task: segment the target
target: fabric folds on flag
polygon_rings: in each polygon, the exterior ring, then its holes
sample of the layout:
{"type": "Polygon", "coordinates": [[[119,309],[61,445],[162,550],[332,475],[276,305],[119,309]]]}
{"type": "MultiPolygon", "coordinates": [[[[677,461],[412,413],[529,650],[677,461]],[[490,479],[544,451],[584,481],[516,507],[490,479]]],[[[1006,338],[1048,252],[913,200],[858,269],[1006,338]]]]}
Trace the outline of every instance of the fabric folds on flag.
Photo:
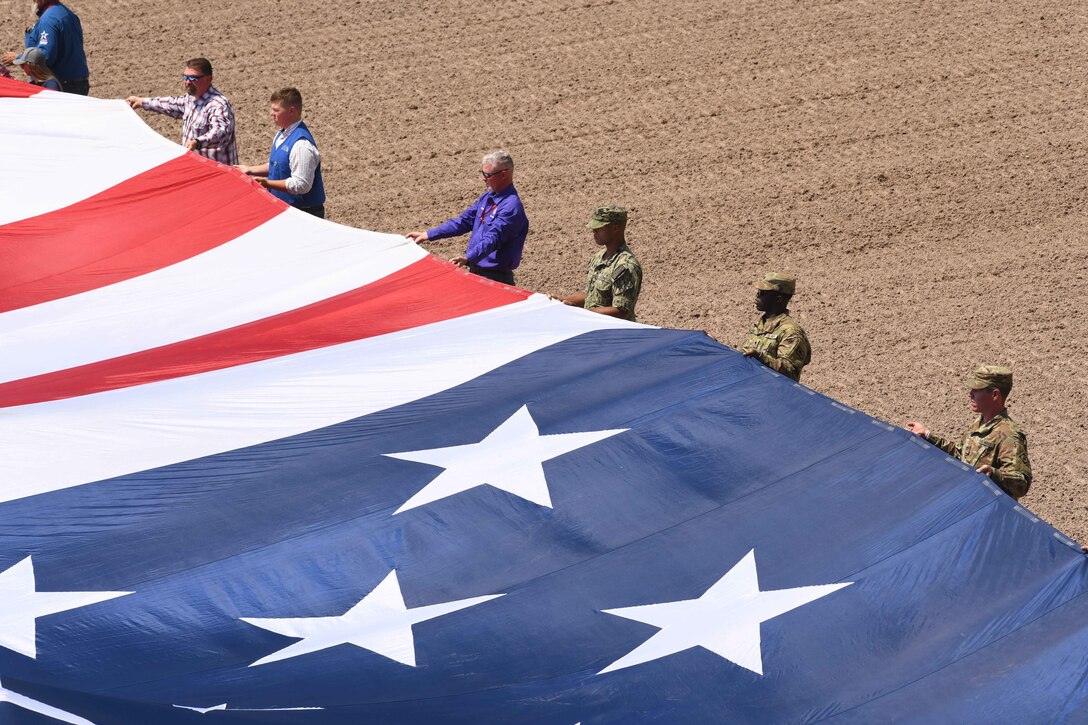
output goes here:
{"type": "Polygon", "coordinates": [[[798,385],[698,332],[659,329],[600,316],[476,277],[432,257],[403,237],[343,227],[290,209],[234,170],[189,153],[149,130],[124,103],[47,92],[0,78],[0,165],[9,179],[34,169],[35,185],[13,185],[0,204],[0,720],[7,722],[538,723],[729,722],[1042,722],[1086,719],[1088,566],[1074,544],[981,477],[914,436],[798,385]]]}

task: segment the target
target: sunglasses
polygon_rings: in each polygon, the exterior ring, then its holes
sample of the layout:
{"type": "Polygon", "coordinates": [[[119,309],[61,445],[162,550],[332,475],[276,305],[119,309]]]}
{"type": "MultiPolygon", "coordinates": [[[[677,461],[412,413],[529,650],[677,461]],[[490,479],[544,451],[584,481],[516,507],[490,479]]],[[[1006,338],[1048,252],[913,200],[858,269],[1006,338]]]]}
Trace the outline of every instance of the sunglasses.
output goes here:
{"type": "Polygon", "coordinates": [[[183,74],[182,79],[187,82],[195,82],[207,76],[205,75],[193,75],[183,74]]]}
{"type": "Polygon", "coordinates": [[[484,179],[488,179],[501,174],[508,170],[506,169],[502,169],[489,173],[481,170],[481,175],[484,179]]]}

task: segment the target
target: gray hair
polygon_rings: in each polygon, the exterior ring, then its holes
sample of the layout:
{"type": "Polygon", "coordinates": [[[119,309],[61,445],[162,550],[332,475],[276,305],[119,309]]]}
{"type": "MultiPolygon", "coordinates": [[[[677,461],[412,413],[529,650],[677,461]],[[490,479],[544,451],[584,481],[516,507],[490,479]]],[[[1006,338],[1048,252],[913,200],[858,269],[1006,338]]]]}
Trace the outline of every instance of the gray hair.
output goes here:
{"type": "Polygon", "coordinates": [[[482,164],[489,164],[493,166],[509,169],[514,169],[514,161],[509,153],[503,149],[492,149],[483,156],[482,164]]]}

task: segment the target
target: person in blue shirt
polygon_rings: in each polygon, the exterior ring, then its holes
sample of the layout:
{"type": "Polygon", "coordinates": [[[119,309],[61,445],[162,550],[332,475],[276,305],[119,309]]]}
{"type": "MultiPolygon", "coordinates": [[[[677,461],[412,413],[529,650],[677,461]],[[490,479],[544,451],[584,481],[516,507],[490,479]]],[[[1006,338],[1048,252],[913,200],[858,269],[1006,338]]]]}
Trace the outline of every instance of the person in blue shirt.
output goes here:
{"type": "MultiPolygon", "coordinates": [[[[61,3],[54,0],[35,0],[38,21],[26,31],[24,46],[28,48],[36,48],[43,52],[46,60],[45,65],[49,67],[60,82],[65,92],[85,95],[89,94],[89,72],[83,44],[83,32],[78,16],[61,3]]],[[[11,66],[19,55],[15,52],[9,52],[0,57],[0,62],[11,66]]]]}
{"type": "Polygon", "coordinates": [[[514,161],[507,151],[499,149],[488,152],[482,159],[481,174],[488,190],[461,215],[427,231],[413,232],[405,235],[417,243],[457,236],[471,232],[466,252],[449,260],[480,276],[510,285],[514,284],[514,270],[519,266],[528,229],[528,221],[524,208],[513,184],[514,161]]]}
{"type": "Polygon", "coordinates": [[[315,142],[307,126],[302,120],[302,98],[299,91],[294,87],[277,90],[271,97],[271,115],[273,122],[279,129],[273,141],[268,163],[255,166],[240,165],[236,167],[244,173],[253,177],[274,195],[290,205],[323,219],[325,214],[324,204],[326,199],[321,169],[321,158],[315,142]]]}
{"type": "Polygon", "coordinates": [[[28,78],[30,84],[56,91],[63,91],[62,85],[55,75],[46,64],[45,54],[35,46],[27,49],[12,62],[16,65],[21,66],[28,78]]]}

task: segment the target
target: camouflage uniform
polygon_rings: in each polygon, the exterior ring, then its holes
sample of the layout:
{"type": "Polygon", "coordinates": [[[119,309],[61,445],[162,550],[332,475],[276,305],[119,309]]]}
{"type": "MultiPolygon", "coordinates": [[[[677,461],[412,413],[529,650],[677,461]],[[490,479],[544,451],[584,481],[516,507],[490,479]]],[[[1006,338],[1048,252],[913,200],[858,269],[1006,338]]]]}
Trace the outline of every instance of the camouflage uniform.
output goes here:
{"type": "Polygon", "coordinates": [[[1031,466],[1028,458],[1026,436],[1015,422],[1008,417],[1007,410],[1003,410],[988,422],[983,424],[980,416],[959,443],[934,435],[929,436],[930,442],[973,468],[988,465],[994,469],[993,480],[1011,497],[1018,499],[1027,493],[1032,479],[1031,466]]]}
{"type": "MultiPolygon", "coordinates": [[[[1002,408],[991,420],[984,424],[980,415],[959,443],[937,436],[929,435],[928,441],[970,466],[976,468],[986,465],[993,467],[992,479],[1011,497],[1018,499],[1027,493],[1032,479],[1030,462],[1028,458],[1026,436],[1015,422],[1010,419],[1006,409],[1002,408]]],[[[1012,387],[1012,371],[1004,367],[985,365],[977,369],[967,383],[968,389],[979,390],[995,388],[1008,395],[1012,387]]]]}
{"type": "Polygon", "coordinates": [[[628,320],[635,321],[635,305],[640,292],[642,277],[641,266],[628,246],[624,243],[610,259],[605,259],[606,249],[602,249],[589,261],[584,308],[603,307],[615,307],[626,311],[628,320]]]}
{"type": "Polygon", "coordinates": [[[805,332],[787,312],[764,319],[761,317],[752,325],[741,349],[752,349],[756,351],[756,358],[763,364],[795,381],[800,381],[801,369],[811,361],[811,347],[805,332]]]}
{"type": "MultiPolygon", "coordinates": [[[[607,248],[602,249],[589,261],[584,308],[614,307],[624,311],[628,320],[635,321],[635,305],[640,292],[642,277],[641,266],[628,246],[624,242],[611,258],[606,259],[607,248]]],[[[597,206],[586,229],[595,230],[614,224],[625,225],[628,219],[628,210],[617,205],[597,206]]]]}

